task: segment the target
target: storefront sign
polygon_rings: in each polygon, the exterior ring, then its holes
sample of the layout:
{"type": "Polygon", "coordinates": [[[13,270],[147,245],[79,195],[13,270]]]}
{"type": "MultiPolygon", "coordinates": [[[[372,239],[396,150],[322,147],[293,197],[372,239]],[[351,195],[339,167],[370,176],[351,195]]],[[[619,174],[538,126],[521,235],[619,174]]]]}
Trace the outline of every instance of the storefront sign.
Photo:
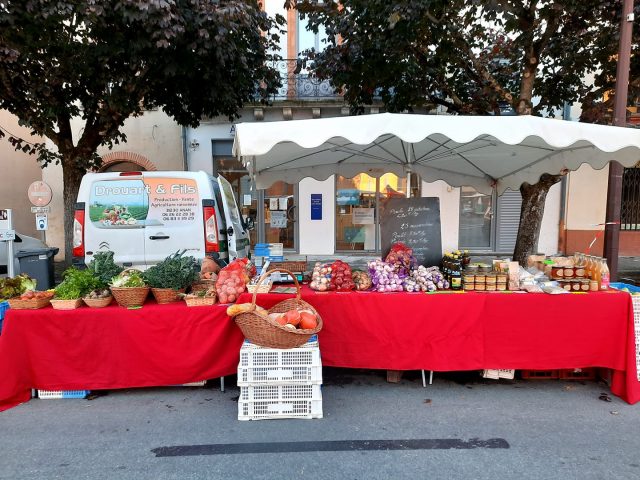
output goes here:
{"type": "Polygon", "coordinates": [[[360,191],[356,189],[341,189],[337,191],[336,202],[337,205],[345,206],[348,205],[356,206],[360,204],[360,191]]]}
{"type": "Polygon", "coordinates": [[[374,224],[374,208],[353,208],[352,213],[352,225],[370,225],[374,224]]]}
{"type": "Polygon", "coordinates": [[[269,210],[274,211],[278,210],[278,199],[276,198],[270,198],[269,201],[269,210]]]}
{"type": "Polygon", "coordinates": [[[270,224],[271,228],[287,228],[287,219],[286,212],[277,210],[271,212],[270,220],[270,224]]]}
{"type": "Polygon", "coordinates": [[[311,194],[311,220],[322,220],[322,194],[311,194]]]}
{"type": "Polygon", "coordinates": [[[288,198],[286,197],[281,197],[278,199],[279,205],[279,210],[287,210],[288,206],[288,198]]]}
{"type": "Polygon", "coordinates": [[[251,206],[252,204],[252,198],[251,194],[244,194],[243,197],[243,206],[251,206]]]}

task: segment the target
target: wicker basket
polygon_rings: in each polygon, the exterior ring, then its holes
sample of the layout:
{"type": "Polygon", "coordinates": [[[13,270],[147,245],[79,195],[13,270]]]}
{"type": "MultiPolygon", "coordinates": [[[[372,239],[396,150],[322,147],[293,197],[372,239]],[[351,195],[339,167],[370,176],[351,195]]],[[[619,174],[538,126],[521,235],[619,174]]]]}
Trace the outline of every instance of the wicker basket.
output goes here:
{"type": "Polygon", "coordinates": [[[255,311],[257,291],[253,293],[252,303],[254,310],[249,312],[241,313],[234,317],[236,323],[242,331],[246,339],[255,344],[265,347],[284,349],[297,347],[306,343],[312,335],[318,333],[322,328],[323,324],[322,319],[314,307],[301,299],[299,283],[292,273],[284,269],[273,269],[263,274],[257,284],[257,289],[270,273],[279,271],[291,275],[296,287],[296,296],[278,303],[269,309],[267,313],[284,313],[293,309],[308,309],[316,315],[318,323],[315,329],[301,329],[291,330],[270,319],[266,314],[255,311]]]}
{"type": "Polygon", "coordinates": [[[188,307],[207,306],[215,305],[216,301],[216,296],[211,296],[203,297],[192,295],[185,295],[184,299],[188,307]]]}
{"type": "Polygon", "coordinates": [[[89,298],[87,297],[83,298],[84,303],[88,306],[92,308],[103,308],[108,306],[112,303],[113,297],[111,296],[100,298],[89,298]]]}
{"type": "Polygon", "coordinates": [[[50,301],[53,308],[57,310],[72,310],[77,308],[82,305],[82,298],[74,299],[56,299],[54,298],[50,301]]]}
{"type": "Polygon", "coordinates": [[[270,262],[270,268],[277,269],[281,269],[288,270],[292,272],[296,272],[305,273],[307,268],[307,261],[284,261],[280,262],[270,262]]]}
{"type": "Polygon", "coordinates": [[[142,306],[147,298],[150,288],[148,287],[111,287],[112,294],[118,304],[123,307],[127,307],[142,306]]]}
{"type": "Polygon", "coordinates": [[[181,294],[185,293],[185,289],[179,289],[179,290],[168,288],[151,288],[151,291],[155,299],[158,304],[165,304],[175,302],[181,300],[181,294]]]}
{"type": "Polygon", "coordinates": [[[7,300],[11,309],[39,309],[48,306],[50,303],[51,298],[46,298],[30,299],[26,300],[18,298],[11,298],[7,300]]]}
{"type": "Polygon", "coordinates": [[[215,287],[216,280],[208,280],[202,279],[197,282],[196,282],[191,285],[191,292],[196,292],[204,290],[207,290],[215,287]]]}

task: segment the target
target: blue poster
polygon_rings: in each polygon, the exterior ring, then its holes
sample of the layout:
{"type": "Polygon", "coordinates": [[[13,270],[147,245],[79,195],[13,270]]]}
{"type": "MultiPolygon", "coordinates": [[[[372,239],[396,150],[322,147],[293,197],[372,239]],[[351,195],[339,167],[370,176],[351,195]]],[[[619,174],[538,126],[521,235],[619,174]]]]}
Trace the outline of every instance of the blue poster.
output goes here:
{"type": "Polygon", "coordinates": [[[322,194],[311,194],[311,220],[322,220],[322,194]]]}

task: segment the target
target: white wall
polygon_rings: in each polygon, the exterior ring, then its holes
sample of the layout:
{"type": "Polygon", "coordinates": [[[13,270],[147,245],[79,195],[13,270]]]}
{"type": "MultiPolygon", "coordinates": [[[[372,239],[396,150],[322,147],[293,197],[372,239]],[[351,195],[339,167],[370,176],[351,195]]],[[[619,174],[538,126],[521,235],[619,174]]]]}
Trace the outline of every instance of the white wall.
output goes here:
{"type": "Polygon", "coordinates": [[[459,234],[460,189],[452,187],[442,180],[429,183],[425,182],[422,183],[422,197],[438,197],[440,201],[441,233],[442,231],[442,245],[443,251],[450,251],[458,248],[459,234]]]}
{"type": "Polygon", "coordinates": [[[567,193],[568,197],[566,211],[566,230],[590,230],[599,229],[596,224],[604,223],[606,216],[606,203],[608,179],[608,165],[601,170],[596,170],[585,164],[580,167],[577,171],[571,172],[568,176],[567,193]]]}
{"type": "Polygon", "coordinates": [[[192,171],[197,171],[201,170],[211,174],[213,173],[212,153],[212,140],[233,140],[232,124],[226,123],[203,123],[197,129],[188,128],[186,133],[188,150],[187,154],[188,160],[188,168],[192,171]],[[189,147],[195,140],[200,145],[196,148],[189,147]]]}
{"type": "Polygon", "coordinates": [[[299,253],[303,255],[333,255],[335,248],[335,177],[333,176],[321,182],[310,178],[303,179],[299,184],[298,196],[299,212],[298,216],[299,222],[299,253]],[[322,194],[322,220],[311,220],[311,194],[322,194]]]}

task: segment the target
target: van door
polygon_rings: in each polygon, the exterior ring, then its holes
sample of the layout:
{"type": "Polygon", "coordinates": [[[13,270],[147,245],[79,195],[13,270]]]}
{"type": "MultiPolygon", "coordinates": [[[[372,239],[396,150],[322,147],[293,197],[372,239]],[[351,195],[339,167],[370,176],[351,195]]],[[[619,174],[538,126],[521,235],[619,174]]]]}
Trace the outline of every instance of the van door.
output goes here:
{"type": "Polygon", "coordinates": [[[90,186],[89,204],[85,212],[89,220],[85,222],[85,260],[88,264],[93,258],[93,254],[103,251],[114,251],[114,262],[128,267],[139,268],[144,268],[145,262],[145,223],[149,207],[144,183],[142,177],[124,176],[111,179],[95,180],[90,186]]]}
{"type": "Polygon", "coordinates": [[[202,215],[202,209],[197,182],[195,178],[189,178],[179,175],[163,177],[152,175],[144,174],[144,181],[148,194],[148,202],[149,206],[145,229],[145,257],[147,266],[155,265],[177,251],[186,250],[185,254],[200,259],[204,257],[204,231],[202,215]]]}
{"type": "Polygon", "coordinates": [[[217,179],[220,190],[226,224],[226,231],[229,255],[230,262],[236,258],[244,258],[249,256],[249,237],[242,221],[240,212],[238,208],[231,184],[222,176],[218,174],[217,179]]]}

